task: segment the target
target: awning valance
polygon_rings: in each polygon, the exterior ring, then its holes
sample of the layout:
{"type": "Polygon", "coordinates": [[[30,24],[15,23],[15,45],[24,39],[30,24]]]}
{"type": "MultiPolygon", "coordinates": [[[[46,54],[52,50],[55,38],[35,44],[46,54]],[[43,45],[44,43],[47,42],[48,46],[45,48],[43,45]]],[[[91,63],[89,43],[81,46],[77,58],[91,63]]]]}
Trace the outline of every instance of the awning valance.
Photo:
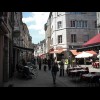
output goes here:
{"type": "Polygon", "coordinates": [[[33,51],[34,53],[34,49],[30,48],[28,48],[17,46],[13,46],[13,48],[15,48],[23,50],[33,51]]]}
{"type": "Polygon", "coordinates": [[[67,51],[64,49],[58,49],[60,50],[56,50],[49,52],[50,54],[57,53],[59,54],[63,52],[63,51],[67,51]]]}
{"type": "Polygon", "coordinates": [[[81,52],[77,52],[77,50],[70,50],[72,54],[76,56],[77,55],[81,52]]]}

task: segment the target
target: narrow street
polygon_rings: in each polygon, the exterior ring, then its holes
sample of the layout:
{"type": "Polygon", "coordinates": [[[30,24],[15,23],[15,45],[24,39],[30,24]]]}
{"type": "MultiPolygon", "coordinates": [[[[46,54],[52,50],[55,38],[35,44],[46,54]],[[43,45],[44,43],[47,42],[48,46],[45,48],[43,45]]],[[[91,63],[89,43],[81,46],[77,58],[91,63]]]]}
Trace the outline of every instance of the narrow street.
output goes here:
{"type": "Polygon", "coordinates": [[[12,79],[7,83],[4,84],[4,87],[7,87],[11,84],[13,84],[13,87],[83,87],[86,86],[82,83],[83,84],[76,84],[76,83],[71,81],[71,78],[67,76],[66,72],[65,71],[65,76],[63,77],[59,77],[59,71],[57,74],[57,79],[56,77],[57,81],[56,79],[56,85],[53,84],[51,71],[50,71],[47,69],[46,73],[43,69],[43,65],[41,70],[38,70],[38,74],[37,78],[35,78],[27,80],[23,79],[19,79],[17,76],[17,74],[12,78],[14,79],[12,79]]]}
{"type": "MultiPolygon", "coordinates": [[[[38,70],[38,74],[37,78],[29,79],[30,80],[20,79],[18,78],[17,75],[14,76],[12,80],[5,84],[5,88],[6,87],[10,84],[13,84],[13,87],[56,87],[54,86],[59,87],[67,87],[67,86],[61,79],[60,77],[59,79],[59,73],[57,74],[57,78],[56,85],[53,85],[52,76],[51,71],[47,70],[46,72],[42,69],[43,70],[38,70]]],[[[43,66],[42,67],[43,69],[43,66]]]]}

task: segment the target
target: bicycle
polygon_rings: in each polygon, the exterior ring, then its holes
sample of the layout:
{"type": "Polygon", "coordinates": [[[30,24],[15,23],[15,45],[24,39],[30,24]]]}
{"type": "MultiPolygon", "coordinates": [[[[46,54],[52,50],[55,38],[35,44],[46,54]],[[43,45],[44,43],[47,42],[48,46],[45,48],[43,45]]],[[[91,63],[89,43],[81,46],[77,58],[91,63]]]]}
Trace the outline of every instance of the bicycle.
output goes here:
{"type": "Polygon", "coordinates": [[[31,65],[33,66],[29,66],[29,70],[32,75],[32,78],[37,78],[38,74],[38,67],[35,65],[31,65]]]}

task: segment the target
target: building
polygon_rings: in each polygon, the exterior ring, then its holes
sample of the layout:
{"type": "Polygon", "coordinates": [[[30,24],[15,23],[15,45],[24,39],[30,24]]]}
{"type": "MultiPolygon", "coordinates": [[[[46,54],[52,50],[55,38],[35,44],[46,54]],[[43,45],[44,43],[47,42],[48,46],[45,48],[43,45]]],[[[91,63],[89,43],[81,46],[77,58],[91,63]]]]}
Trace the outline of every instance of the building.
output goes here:
{"type": "Polygon", "coordinates": [[[99,53],[100,47],[100,12],[95,13],[97,14],[97,24],[96,22],[97,26],[96,24],[97,30],[97,34],[93,37],[88,40],[88,41],[83,44],[81,48],[77,48],[77,51],[82,51],[93,50],[98,53],[99,53]]]}
{"type": "Polygon", "coordinates": [[[13,33],[14,19],[14,13],[12,12],[0,12],[0,86],[3,86],[3,83],[9,80],[9,76],[10,77],[12,73],[10,72],[12,72],[13,62],[13,56],[12,51],[13,53],[13,48],[12,43],[13,45],[13,39],[12,35],[13,33]]]}
{"type": "Polygon", "coordinates": [[[34,48],[32,48],[31,43],[32,43],[31,39],[32,41],[31,35],[30,37],[29,32],[27,26],[26,27],[25,31],[24,29],[22,19],[22,12],[0,12],[0,86],[3,86],[4,82],[10,81],[9,80],[12,76],[13,78],[14,73],[16,69],[16,64],[19,63],[19,59],[20,60],[25,57],[23,57],[23,52],[26,51],[28,52],[26,53],[33,52],[34,52],[34,48]]]}
{"type": "Polygon", "coordinates": [[[45,39],[41,41],[39,42],[41,43],[35,44],[34,43],[35,48],[34,46],[34,56],[37,57],[38,57],[38,56],[42,58],[46,58],[46,50],[45,39]]]}
{"type": "Polygon", "coordinates": [[[21,58],[21,53],[22,53],[20,48],[17,47],[21,47],[23,45],[22,42],[23,42],[22,35],[23,31],[22,26],[22,12],[14,12],[14,24],[13,37],[13,57],[14,69],[15,71],[16,65],[20,60],[21,58]]]}
{"type": "Polygon", "coordinates": [[[62,57],[62,56],[67,57],[69,57],[69,55],[68,51],[72,49],[75,49],[80,47],[91,38],[97,34],[96,20],[97,20],[96,16],[96,12],[50,12],[50,16],[49,14],[51,21],[50,19],[51,23],[51,47],[53,47],[54,51],[54,57],[57,57],[59,61],[62,57]]]}
{"type": "Polygon", "coordinates": [[[100,33],[100,12],[97,12],[97,25],[98,33],[100,33]]]}

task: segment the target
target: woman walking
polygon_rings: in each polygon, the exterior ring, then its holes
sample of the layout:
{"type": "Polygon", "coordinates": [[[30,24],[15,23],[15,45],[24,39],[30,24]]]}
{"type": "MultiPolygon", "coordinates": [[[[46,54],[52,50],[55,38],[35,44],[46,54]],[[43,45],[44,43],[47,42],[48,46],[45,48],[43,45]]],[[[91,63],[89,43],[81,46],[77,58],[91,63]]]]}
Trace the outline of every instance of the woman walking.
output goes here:
{"type": "Polygon", "coordinates": [[[57,61],[55,60],[52,66],[51,73],[52,71],[53,83],[54,84],[56,84],[56,77],[57,73],[59,70],[57,61]]]}

